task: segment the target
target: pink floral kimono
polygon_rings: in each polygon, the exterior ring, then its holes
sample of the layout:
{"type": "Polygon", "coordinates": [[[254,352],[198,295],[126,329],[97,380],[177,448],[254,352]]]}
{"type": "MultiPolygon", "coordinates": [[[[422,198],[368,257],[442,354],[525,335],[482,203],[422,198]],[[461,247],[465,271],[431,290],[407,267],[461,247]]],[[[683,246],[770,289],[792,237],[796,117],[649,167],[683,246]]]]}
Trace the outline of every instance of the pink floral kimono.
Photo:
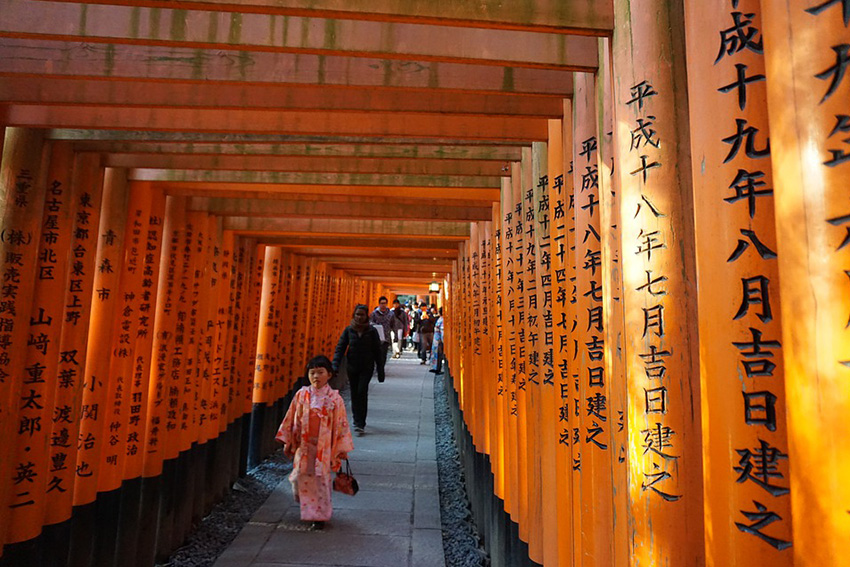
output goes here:
{"type": "Polygon", "coordinates": [[[327,385],[317,390],[308,385],[297,391],[275,438],[295,449],[293,470],[289,477],[295,499],[300,505],[301,521],[328,521],[332,514],[332,489],[333,473],[339,469],[342,460],[353,448],[353,444],[344,402],[339,393],[327,385]]]}

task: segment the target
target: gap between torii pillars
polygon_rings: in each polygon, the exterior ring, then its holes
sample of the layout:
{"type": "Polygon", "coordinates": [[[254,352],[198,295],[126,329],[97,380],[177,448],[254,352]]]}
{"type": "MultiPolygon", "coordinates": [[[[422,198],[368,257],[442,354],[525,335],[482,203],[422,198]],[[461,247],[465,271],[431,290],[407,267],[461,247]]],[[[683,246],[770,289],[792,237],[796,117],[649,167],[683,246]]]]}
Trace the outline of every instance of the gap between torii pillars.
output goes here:
{"type": "Polygon", "coordinates": [[[788,0],[784,2],[762,1],[762,12],[775,200],[776,229],[779,252],[780,291],[784,305],[794,306],[782,319],[791,478],[795,564],[800,567],[850,565],[847,544],[850,539],[850,335],[850,167],[850,111],[850,6],[847,1],[788,0]]]}

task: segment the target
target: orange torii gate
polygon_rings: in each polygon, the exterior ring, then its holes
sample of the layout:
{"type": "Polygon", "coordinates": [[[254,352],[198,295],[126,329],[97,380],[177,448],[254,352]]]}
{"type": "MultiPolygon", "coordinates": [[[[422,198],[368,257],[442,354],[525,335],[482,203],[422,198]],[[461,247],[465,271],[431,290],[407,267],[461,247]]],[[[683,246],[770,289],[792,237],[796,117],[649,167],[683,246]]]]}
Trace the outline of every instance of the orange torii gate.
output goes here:
{"type": "Polygon", "coordinates": [[[500,204],[501,232],[488,242],[494,264],[480,263],[481,250],[465,247],[451,276],[447,348],[457,394],[457,409],[471,436],[469,451],[482,451],[479,438],[502,440],[483,457],[490,471],[469,470],[481,483],[492,470],[493,514],[480,518],[495,564],[514,564],[499,512],[519,524],[517,535],[532,562],[547,565],[655,565],[848,564],[833,546],[850,534],[850,508],[837,479],[847,475],[843,442],[850,434],[850,422],[836,412],[847,404],[847,272],[840,263],[847,244],[846,192],[837,197],[848,174],[846,102],[850,84],[845,77],[850,6],[845,2],[711,2],[630,1],[615,2],[613,41],[600,40],[598,73],[576,76],[572,104],[565,107],[565,135],[550,127],[548,153],[532,152],[531,170],[551,172],[545,181],[524,176],[526,163],[513,167],[500,204]],[[556,287],[550,305],[558,373],[559,427],[540,429],[549,438],[524,436],[547,411],[529,412],[530,389],[545,397],[555,391],[548,382],[528,380],[527,337],[546,333],[546,321],[529,322],[528,269],[536,234],[523,226],[543,216],[554,229],[546,275],[556,287]],[[468,278],[494,278],[503,286],[491,303],[502,345],[494,350],[497,371],[475,365],[487,307],[468,291],[468,278]],[[538,458],[567,504],[524,487],[535,465],[527,461],[538,458]],[[530,211],[524,199],[548,183],[549,207],[530,211]],[[553,463],[546,452],[554,439],[562,455],[553,463]],[[481,412],[491,397],[503,412],[481,412]],[[560,171],[571,171],[573,184],[565,184],[560,171]],[[549,530],[563,535],[547,545],[549,530]]]}
{"type": "Polygon", "coordinates": [[[402,8],[383,0],[364,8],[338,1],[184,0],[177,8],[153,8],[137,0],[1,2],[0,56],[0,438],[10,441],[0,457],[0,564],[149,565],[169,554],[237,478],[274,450],[273,435],[310,355],[330,352],[355,303],[376,304],[379,296],[425,295],[428,282],[439,282],[456,427],[474,511],[494,565],[594,567],[647,565],[850,565],[841,545],[850,540],[850,281],[847,183],[850,178],[850,2],[846,0],[539,0],[517,4],[483,0],[481,10],[453,3],[412,0],[402,8]]]}

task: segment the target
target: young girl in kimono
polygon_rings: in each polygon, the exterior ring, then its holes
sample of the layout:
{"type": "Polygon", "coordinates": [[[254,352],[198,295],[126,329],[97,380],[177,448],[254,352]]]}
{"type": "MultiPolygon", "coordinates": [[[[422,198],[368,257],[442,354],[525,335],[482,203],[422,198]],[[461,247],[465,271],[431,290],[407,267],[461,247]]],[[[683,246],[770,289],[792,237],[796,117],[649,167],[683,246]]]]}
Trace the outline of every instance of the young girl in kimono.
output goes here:
{"type": "Polygon", "coordinates": [[[341,462],[353,448],[352,440],[344,402],[339,393],[327,384],[333,374],[330,360],[324,356],[316,356],[307,365],[307,375],[311,385],[302,388],[296,393],[275,438],[284,443],[284,455],[294,459],[292,472],[289,477],[295,499],[300,505],[301,521],[312,522],[311,529],[320,530],[332,516],[332,485],[334,472],[340,468],[341,462]]]}

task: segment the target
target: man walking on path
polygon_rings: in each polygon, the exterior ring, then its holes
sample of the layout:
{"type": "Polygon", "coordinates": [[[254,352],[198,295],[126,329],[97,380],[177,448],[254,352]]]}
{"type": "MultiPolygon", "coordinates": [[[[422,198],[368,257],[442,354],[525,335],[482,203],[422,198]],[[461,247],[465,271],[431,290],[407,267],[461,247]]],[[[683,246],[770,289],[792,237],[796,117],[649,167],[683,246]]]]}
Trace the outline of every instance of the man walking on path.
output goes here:
{"type": "Polygon", "coordinates": [[[400,358],[404,343],[404,338],[409,326],[407,313],[402,309],[399,299],[393,300],[393,307],[391,311],[393,313],[392,328],[393,354],[394,359],[400,358]]]}
{"type": "Polygon", "coordinates": [[[379,372],[379,376],[384,374],[384,370],[391,339],[392,326],[394,317],[393,313],[388,306],[388,299],[384,296],[379,297],[379,304],[371,314],[370,321],[374,326],[379,326],[383,329],[383,333],[381,345],[381,354],[377,362],[379,372]]]}
{"type": "Polygon", "coordinates": [[[434,334],[435,322],[435,316],[427,310],[427,306],[424,302],[420,304],[421,310],[419,329],[420,346],[419,351],[420,364],[425,365],[430,354],[434,334]]]}

